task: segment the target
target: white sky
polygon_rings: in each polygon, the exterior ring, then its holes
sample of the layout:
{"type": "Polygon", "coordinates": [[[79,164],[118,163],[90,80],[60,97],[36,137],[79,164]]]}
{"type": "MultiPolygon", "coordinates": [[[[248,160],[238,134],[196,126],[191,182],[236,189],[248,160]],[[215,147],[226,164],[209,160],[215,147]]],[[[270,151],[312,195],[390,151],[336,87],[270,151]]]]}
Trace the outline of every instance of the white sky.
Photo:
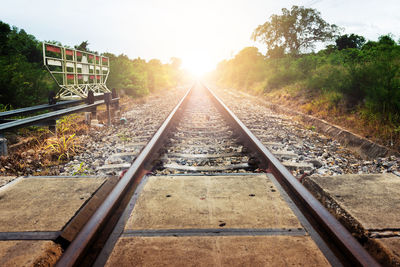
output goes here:
{"type": "Polygon", "coordinates": [[[148,60],[156,57],[167,63],[172,56],[182,58],[184,67],[195,72],[212,70],[219,61],[230,57],[246,46],[258,46],[262,51],[263,46],[250,41],[250,35],[255,28],[266,21],[271,14],[279,14],[282,7],[289,8],[293,5],[310,7],[318,9],[326,21],[345,28],[345,33],[355,33],[372,40],[383,34],[392,33],[397,41],[400,36],[400,0],[300,0],[296,1],[284,0],[169,0],[99,0],[93,1],[79,0],[1,0],[0,20],[23,29],[40,40],[57,40],[65,45],[74,46],[88,39],[90,49],[100,52],[111,52],[117,55],[123,53],[132,58],[140,57],[148,60]]]}

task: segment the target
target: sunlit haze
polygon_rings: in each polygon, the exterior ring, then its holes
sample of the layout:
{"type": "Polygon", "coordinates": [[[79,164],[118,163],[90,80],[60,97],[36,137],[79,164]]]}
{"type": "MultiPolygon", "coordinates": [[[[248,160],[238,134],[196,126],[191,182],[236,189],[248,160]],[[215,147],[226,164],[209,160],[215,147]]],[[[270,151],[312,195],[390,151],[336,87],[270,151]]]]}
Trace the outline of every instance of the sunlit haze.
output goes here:
{"type": "Polygon", "coordinates": [[[263,53],[263,45],[250,41],[250,36],[255,27],[265,22],[271,14],[279,14],[282,7],[289,8],[293,5],[301,5],[318,9],[326,21],[346,28],[345,33],[357,33],[375,41],[382,34],[393,33],[398,40],[398,27],[400,20],[398,13],[400,5],[398,0],[374,1],[348,0],[324,1],[320,0],[306,1],[273,1],[257,0],[253,1],[237,0],[226,1],[210,0],[196,1],[190,0],[180,1],[176,0],[168,1],[155,0],[139,1],[130,1],[118,0],[110,1],[100,0],[95,2],[70,0],[66,1],[51,1],[7,0],[2,2],[0,13],[0,20],[23,29],[41,40],[56,40],[65,45],[74,46],[88,39],[90,49],[100,52],[110,52],[118,55],[122,53],[132,58],[140,57],[149,60],[156,57],[166,63],[172,56],[182,59],[182,67],[196,75],[200,75],[215,68],[217,63],[232,56],[246,46],[258,46],[263,53]]]}
{"type": "Polygon", "coordinates": [[[184,54],[182,56],[182,69],[184,69],[188,71],[197,78],[199,78],[206,73],[214,69],[215,67],[215,62],[211,59],[207,53],[202,53],[199,51],[193,51],[192,53],[184,54]]]}

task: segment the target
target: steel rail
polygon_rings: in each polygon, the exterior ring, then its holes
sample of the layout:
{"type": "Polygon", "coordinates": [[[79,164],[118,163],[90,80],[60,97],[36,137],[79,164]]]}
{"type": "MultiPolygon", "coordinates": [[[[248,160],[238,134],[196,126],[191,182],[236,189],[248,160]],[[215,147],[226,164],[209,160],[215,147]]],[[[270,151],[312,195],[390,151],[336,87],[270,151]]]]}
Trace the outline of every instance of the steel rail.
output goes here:
{"type": "Polygon", "coordinates": [[[268,171],[272,173],[306,217],[312,224],[335,254],[342,261],[344,265],[357,266],[380,266],[375,260],[361,245],[339,221],[325,209],[322,205],[278,160],[255,136],[221,100],[207,87],[203,85],[213,97],[217,106],[227,117],[234,128],[241,131],[243,138],[251,149],[258,152],[263,158],[261,160],[267,163],[268,171]]]}
{"type": "MultiPolygon", "coordinates": [[[[211,90],[204,86],[212,97],[217,106],[233,126],[240,131],[243,138],[254,151],[258,152],[264,162],[268,165],[269,170],[278,180],[298,207],[312,224],[332,250],[338,258],[342,261],[344,265],[375,266],[380,266],[365,250],[357,241],[295,178],[227,107],[211,90]]],[[[194,85],[186,94],[170,114],[118,183],[64,252],[58,262],[56,266],[66,267],[67,266],[80,266],[84,257],[94,243],[98,235],[107,224],[113,212],[120,205],[127,192],[133,193],[142,178],[147,172],[146,165],[162,145],[169,129],[174,125],[174,119],[180,115],[185,106],[194,85]]]]}
{"type": "Polygon", "coordinates": [[[161,146],[165,137],[167,136],[168,131],[173,125],[174,121],[181,113],[188,99],[193,87],[187,91],[185,95],[169,115],[155,134],[139,155],[137,157],[128,170],[82,229],[68,247],[59,260],[56,265],[57,267],[79,266],[85,254],[89,249],[98,234],[105,225],[113,212],[125,196],[126,192],[135,187],[147,172],[145,165],[158,150],[161,146]]]}
{"type": "Polygon", "coordinates": [[[0,112],[0,119],[9,118],[9,117],[18,116],[31,113],[37,112],[42,110],[58,108],[64,107],[66,106],[79,104],[85,101],[86,100],[69,100],[67,101],[63,101],[52,105],[46,104],[28,107],[13,110],[2,112],[0,112]]]}
{"type": "MultiPolygon", "coordinates": [[[[17,120],[5,123],[0,124],[0,133],[16,129],[33,125],[42,122],[58,118],[62,116],[83,111],[106,103],[103,99],[90,104],[86,104],[72,107],[46,113],[35,116],[17,120]]],[[[111,100],[115,102],[119,100],[119,98],[116,98],[111,100]]]]}

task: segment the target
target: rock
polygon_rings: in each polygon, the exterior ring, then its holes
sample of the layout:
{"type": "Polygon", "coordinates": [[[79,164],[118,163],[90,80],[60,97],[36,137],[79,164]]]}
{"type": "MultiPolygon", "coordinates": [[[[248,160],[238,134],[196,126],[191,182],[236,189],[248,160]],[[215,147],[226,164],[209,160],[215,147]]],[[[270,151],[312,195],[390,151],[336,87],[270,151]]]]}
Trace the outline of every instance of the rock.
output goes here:
{"type": "Polygon", "coordinates": [[[383,166],[386,168],[389,168],[395,164],[392,162],[383,162],[382,165],[383,166]]]}
{"type": "Polygon", "coordinates": [[[317,169],[322,167],[323,165],[320,161],[316,160],[310,160],[312,161],[307,161],[312,164],[313,164],[314,167],[317,168],[317,169]]]}
{"type": "Polygon", "coordinates": [[[97,159],[91,164],[95,167],[97,167],[101,165],[102,164],[101,160],[97,159]]]}

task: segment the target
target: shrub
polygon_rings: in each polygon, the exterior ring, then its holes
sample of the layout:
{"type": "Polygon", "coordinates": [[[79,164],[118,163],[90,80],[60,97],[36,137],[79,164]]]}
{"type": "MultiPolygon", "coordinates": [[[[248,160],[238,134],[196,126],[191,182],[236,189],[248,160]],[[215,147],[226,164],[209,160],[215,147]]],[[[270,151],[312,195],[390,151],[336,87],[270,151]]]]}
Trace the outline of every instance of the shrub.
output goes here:
{"type": "Polygon", "coordinates": [[[75,134],[70,135],[68,136],[62,133],[61,137],[57,137],[54,139],[48,139],[46,148],[44,148],[48,151],[46,152],[57,158],[59,161],[68,160],[77,153],[77,150],[78,146],[76,145],[77,141],[75,134]]]}

